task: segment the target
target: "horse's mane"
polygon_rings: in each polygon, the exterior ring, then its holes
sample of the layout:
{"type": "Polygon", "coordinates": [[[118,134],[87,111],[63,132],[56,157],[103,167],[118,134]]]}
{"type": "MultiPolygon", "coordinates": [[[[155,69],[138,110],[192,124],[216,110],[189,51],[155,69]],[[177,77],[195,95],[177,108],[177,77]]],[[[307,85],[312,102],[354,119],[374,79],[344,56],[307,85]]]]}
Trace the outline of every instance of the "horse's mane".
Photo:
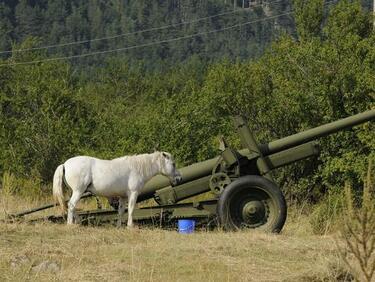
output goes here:
{"type": "Polygon", "coordinates": [[[135,170],[142,175],[148,175],[154,172],[155,165],[152,165],[156,163],[160,163],[158,161],[162,156],[161,152],[155,152],[151,154],[142,154],[126,156],[115,159],[116,160],[125,161],[129,167],[135,170]]]}

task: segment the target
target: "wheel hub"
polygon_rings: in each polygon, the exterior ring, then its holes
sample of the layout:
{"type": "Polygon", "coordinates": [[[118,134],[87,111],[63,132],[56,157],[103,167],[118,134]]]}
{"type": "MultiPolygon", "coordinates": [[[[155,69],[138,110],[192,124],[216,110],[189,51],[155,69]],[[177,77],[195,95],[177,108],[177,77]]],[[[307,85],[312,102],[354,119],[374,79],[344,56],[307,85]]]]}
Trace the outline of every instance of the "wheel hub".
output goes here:
{"type": "Polygon", "coordinates": [[[263,202],[258,200],[253,200],[248,202],[243,206],[242,211],[242,216],[245,222],[249,224],[259,223],[259,222],[264,220],[266,216],[266,208],[263,202]]]}

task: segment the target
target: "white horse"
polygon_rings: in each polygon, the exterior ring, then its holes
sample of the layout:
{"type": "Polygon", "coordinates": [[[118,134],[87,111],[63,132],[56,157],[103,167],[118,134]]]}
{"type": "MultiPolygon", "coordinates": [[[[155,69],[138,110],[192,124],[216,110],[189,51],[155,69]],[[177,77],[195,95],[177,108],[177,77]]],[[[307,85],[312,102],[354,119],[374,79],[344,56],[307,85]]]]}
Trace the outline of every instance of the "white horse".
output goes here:
{"type": "Polygon", "coordinates": [[[54,174],[53,183],[53,195],[55,199],[60,205],[65,213],[68,209],[67,224],[73,224],[74,218],[77,222],[78,220],[75,210],[76,205],[83,194],[87,191],[99,196],[112,197],[119,197],[119,205],[118,212],[119,216],[117,225],[121,227],[121,219],[125,209],[126,197],[128,200],[128,227],[133,227],[133,221],[132,217],[139,192],[144,186],[147,181],[157,174],[166,175],[174,186],[182,180],[180,172],[176,168],[175,163],[171,154],[164,152],[153,152],[155,153],[121,157],[111,160],[103,160],[87,156],[79,156],[69,159],[63,164],[58,166],[54,174]],[[63,190],[63,179],[67,186],[71,188],[73,193],[67,205],[64,199],[63,190]]]}

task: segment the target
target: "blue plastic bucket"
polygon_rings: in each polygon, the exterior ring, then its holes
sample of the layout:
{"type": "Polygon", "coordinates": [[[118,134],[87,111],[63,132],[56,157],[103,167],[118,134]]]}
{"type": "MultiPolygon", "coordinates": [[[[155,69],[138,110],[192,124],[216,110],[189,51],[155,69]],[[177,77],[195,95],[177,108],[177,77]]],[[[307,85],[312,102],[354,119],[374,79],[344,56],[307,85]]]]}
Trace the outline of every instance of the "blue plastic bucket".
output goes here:
{"type": "Polygon", "coordinates": [[[195,220],[187,219],[180,219],[182,220],[178,220],[178,232],[182,234],[189,234],[194,232],[195,226],[195,220]]]}

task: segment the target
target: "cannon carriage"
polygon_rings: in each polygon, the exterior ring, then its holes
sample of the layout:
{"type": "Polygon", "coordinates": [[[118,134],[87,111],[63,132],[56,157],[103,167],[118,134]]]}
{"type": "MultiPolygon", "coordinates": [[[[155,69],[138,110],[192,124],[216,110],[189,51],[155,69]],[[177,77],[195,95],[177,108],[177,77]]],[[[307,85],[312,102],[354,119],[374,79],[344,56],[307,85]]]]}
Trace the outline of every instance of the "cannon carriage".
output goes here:
{"type": "MultiPolygon", "coordinates": [[[[330,123],[265,144],[259,144],[249,127],[246,120],[240,116],[233,117],[234,125],[238,132],[244,149],[237,151],[227,145],[223,138],[220,142],[221,153],[218,157],[181,168],[182,181],[179,185],[172,187],[167,178],[160,175],[153,178],[146,184],[138,198],[138,203],[154,198],[156,205],[137,208],[134,212],[134,220],[141,222],[150,222],[154,225],[161,226],[174,226],[176,221],[181,218],[195,218],[198,223],[208,227],[220,225],[226,230],[233,230],[245,228],[259,229],[268,232],[279,232],[283,227],[287,214],[287,207],[283,193],[275,182],[272,176],[272,170],[320,154],[317,139],[360,124],[375,119],[375,110],[371,110],[330,123]],[[184,200],[207,192],[211,192],[212,199],[208,200],[188,202],[184,200]]],[[[117,213],[115,209],[105,210],[100,209],[89,211],[78,211],[82,223],[89,224],[101,224],[114,222],[117,218],[117,213]]],[[[54,206],[53,204],[12,215],[11,218],[19,218],[31,213],[54,206]]],[[[64,222],[63,216],[51,216],[42,219],[57,222],[64,222]]],[[[123,217],[128,217],[126,212],[123,217]]]]}

